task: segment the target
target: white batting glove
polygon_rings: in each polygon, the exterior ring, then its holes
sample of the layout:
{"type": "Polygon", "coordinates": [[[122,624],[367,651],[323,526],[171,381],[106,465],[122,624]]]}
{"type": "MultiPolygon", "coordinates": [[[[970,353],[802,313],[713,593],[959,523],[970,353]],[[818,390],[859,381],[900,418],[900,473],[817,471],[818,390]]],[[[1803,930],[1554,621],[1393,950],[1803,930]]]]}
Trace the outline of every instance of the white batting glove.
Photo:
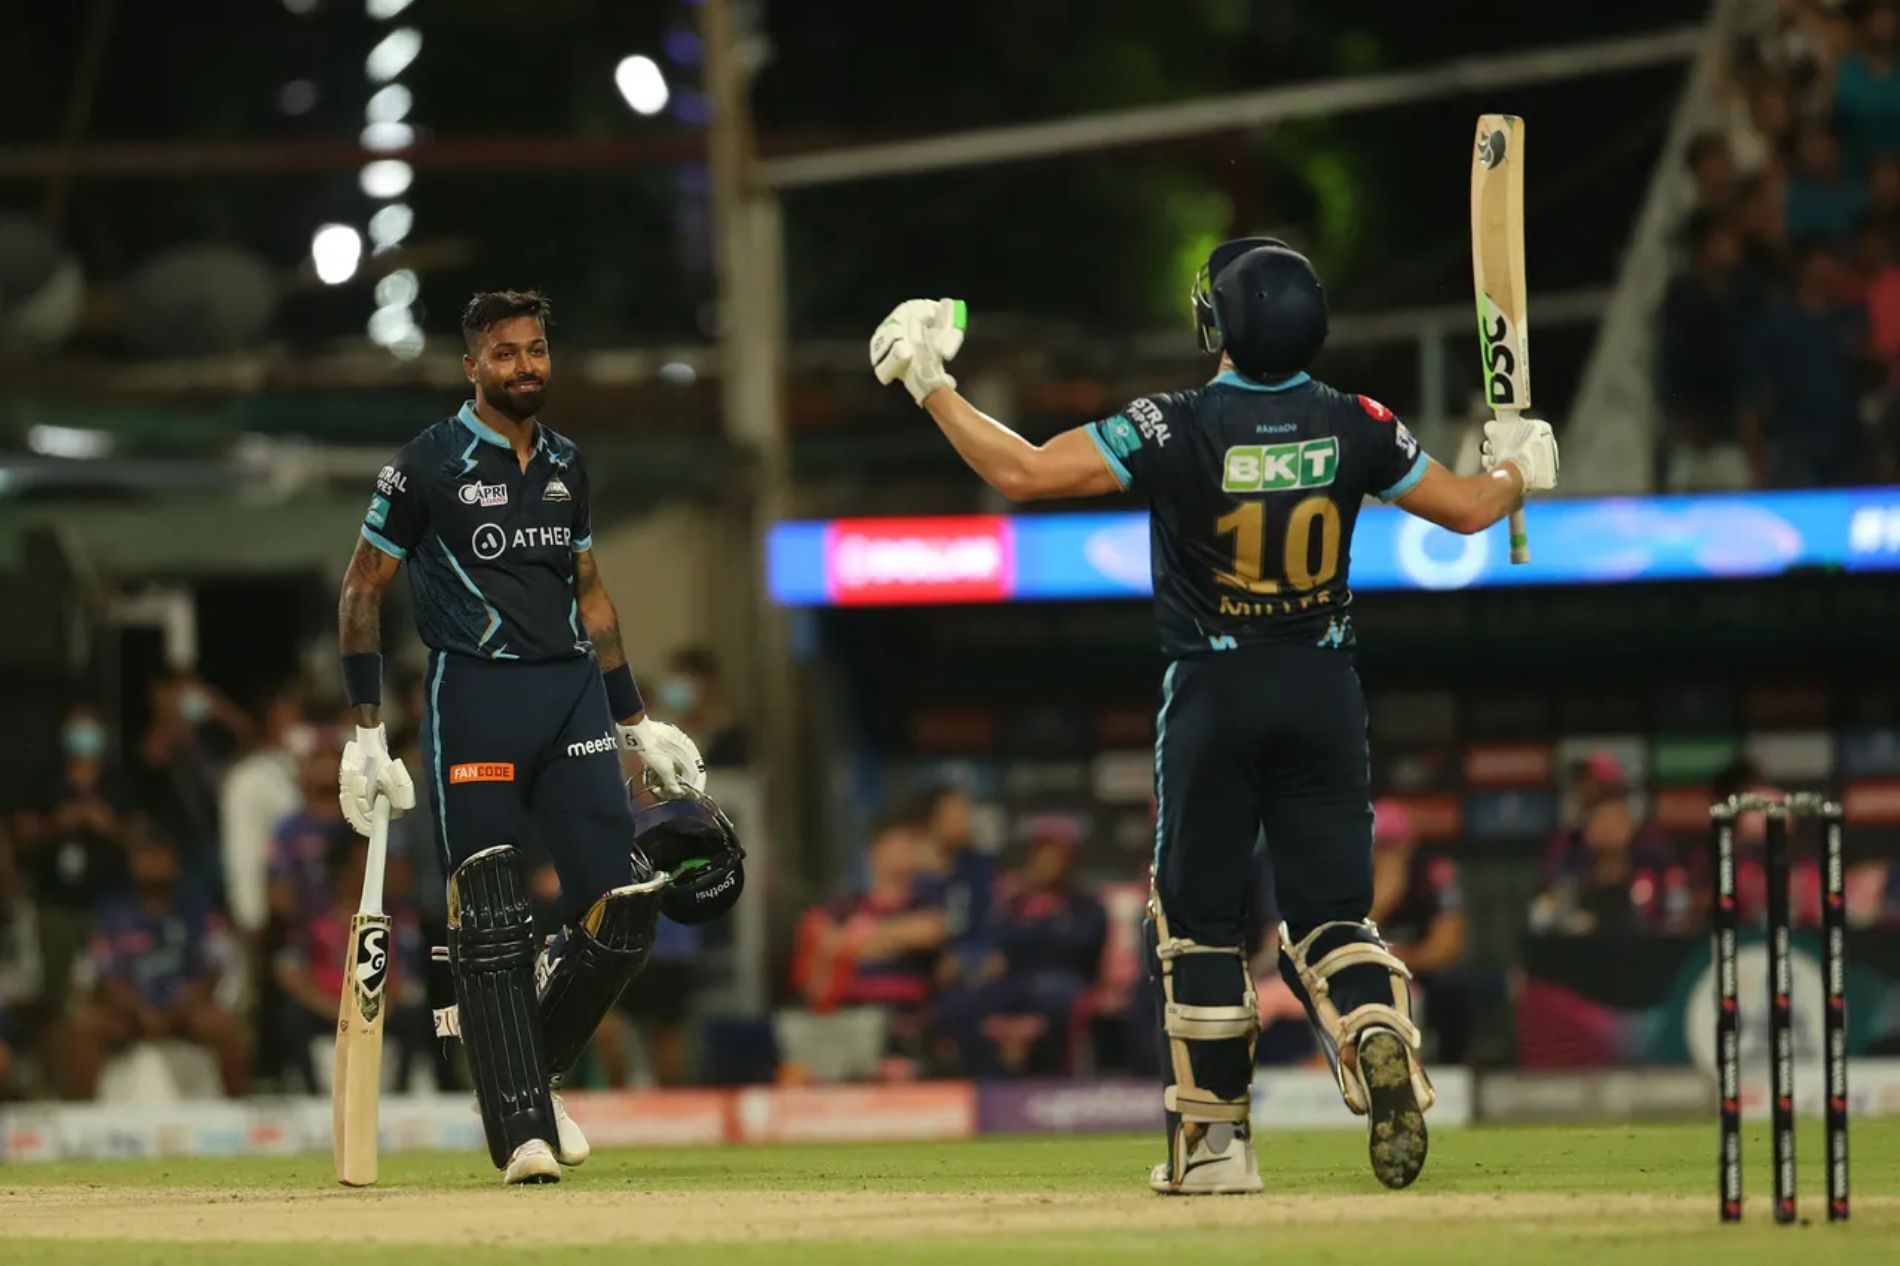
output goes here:
{"type": "Polygon", "coordinates": [[[936,300],[910,300],[898,305],[876,329],[870,341],[869,356],[875,374],[882,385],[901,380],[919,406],[933,392],[941,388],[955,389],[956,381],[944,368],[945,362],[953,359],[963,344],[967,313],[963,302],[947,298],[936,300]]]}
{"type": "Polygon", "coordinates": [[[1507,462],[1517,468],[1526,492],[1550,491],[1556,487],[1559,468],[1559,451],[1552,429],[1546,421],[1506,414],[1486,422],[1483,427],[1485,438],[1481,450],[1484,469],[1490,471],[1507,462]]]}
{"type": "Polygon", "coordinates": [[[410,775],[401,761],[388,753],[385,727],[380,724],[373,728],[357,727],[354,738],[345,745],[339,767],[339,799],[343,812],[353,828],[366,838],[371,833],[371,806],[376,795],[381,794],[389,800],[391,820],[398,818],[416,805],[415,791],[410,775]]]}
{"type": "Polygon", "coordinates": [[[706,765],[696,745],[684,731],[668,723],[645,718],[632,725],[617,725],[621,746],[639,757],[651,781],[664,796],[677,797],[693,792],[703,792],[706,782],[706,765]]]}

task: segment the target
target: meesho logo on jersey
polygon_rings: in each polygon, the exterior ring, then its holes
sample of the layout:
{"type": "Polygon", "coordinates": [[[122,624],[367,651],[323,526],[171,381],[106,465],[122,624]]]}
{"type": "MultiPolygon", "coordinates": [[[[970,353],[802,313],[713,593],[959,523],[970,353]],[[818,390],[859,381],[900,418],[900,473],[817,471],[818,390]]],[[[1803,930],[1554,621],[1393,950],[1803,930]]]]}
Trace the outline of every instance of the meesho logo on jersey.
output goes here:
{"type": "Polygon", "coordinates": [[[1272,492],[1331,485],[1335,478],[1338,456],[1337,440],[1334,436],[1281,444],[1237,446],[1227,449],[1224,460],[1222,487],[1225,492],[1272,492]]]}
{"type": "Polygon", "coordinates": [[[1015,590],[1014,530],[1006,516],[972,516],[946,519],[908,518],[838,520],[828,525],[825,535],[826,586],[830,600],[841,605],[972,603],[1007,601],[1015,590]]]}

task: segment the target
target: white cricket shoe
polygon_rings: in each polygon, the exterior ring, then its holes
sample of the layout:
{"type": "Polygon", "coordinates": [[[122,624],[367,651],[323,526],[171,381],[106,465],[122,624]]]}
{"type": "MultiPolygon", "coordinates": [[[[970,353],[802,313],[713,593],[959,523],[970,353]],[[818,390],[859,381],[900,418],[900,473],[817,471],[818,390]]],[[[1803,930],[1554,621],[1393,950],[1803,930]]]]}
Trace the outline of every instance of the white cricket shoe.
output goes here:
{"type": "Polygon", "coordinates": [[[556,1183],[560,1182],[560,1172],[554,1153],[546,1141],[532,1138],[516,1148],[503,1173],[504,1185],[556,1183]]]}
{"type": "Polygon", "coordinates": [[[578,1125],[566,1111],[562,1096],[558,1091],[551,1088],[550,1097],[556,1129],[556,1137],[553,1142],[553,1153],[561,1165],[580,1166],[591,1156],[591,1145],[578,1125]]]}
{"type": "Polygon", "coordinates": [[[1149,1185],[1157,1193],[1171,1195],[1218,1195],[1258,1193],[1263,1190],[1252,1139],[1232,1125],[1212,1124],[1190,1153],[1182,1180],[1178,1185],[1171,1181],[1168,1162],[1159,1163],[1152,1169],[1149,1185]]]}

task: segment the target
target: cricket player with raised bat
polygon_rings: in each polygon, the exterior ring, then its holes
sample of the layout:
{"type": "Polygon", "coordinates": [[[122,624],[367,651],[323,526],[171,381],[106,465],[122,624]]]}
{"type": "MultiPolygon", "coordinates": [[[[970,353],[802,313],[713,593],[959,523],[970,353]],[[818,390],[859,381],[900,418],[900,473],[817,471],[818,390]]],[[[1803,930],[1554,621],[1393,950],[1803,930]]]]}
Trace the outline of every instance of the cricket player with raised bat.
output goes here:
{"type": "Polygon", "coordinates": [[[1149,503],[1156,615],[1167,659],[1156,739],[1157,838],[1145,949],[1162,1001],[1167,1157],[1153,1168],[1149,1185],[1161,1194],[1204,1195],[1262,1190],[1249,1120],[1253,1057],[1259,1022],[1243,933],[1253,843],[1264,830],[1282,916],[1280,973],[1307,1009],[1349,1109],[1368,1118],[1370,1166],[1386,1186],[1406,1187],[1424,1165],[1432,1090],[1420,1058],[1405,969],[1367,918],[1373,897],[1367,711],[1355,667],[1349,572],[1352,534],[1363,500],[1372,496],[1461,534],[1482,531],[1557,482],[1558,451],[1549,425],[1518,416],[1486,424],[1486,473],[1462,477],[1431,461],[1391,411],[1372,398],[1340,392],[1309,375],[1329,327],[1324,292],[1308,260],[1277,240],[1249,237],[1214,249],[1191,296],[1203,350],[1221,355],[1215,378],[1200,386],[1141,397],[1113,415],[1034,445],[963,399],[945,365],[963,343],[965,308],[953,299],[902,302],[872,334],[869,358],[881,383],[901,382],[975,473],[1011,500],[1093,497],[1126,490],[1149,503]]]}
{"type": "Polygon", "coordinates": [[[593,558],[589,475],[577,445],[539,420],[552,372],[546,299],[533,292],[501,291],[476,295],[463,314],[464,370],[474,398],[421,432],[380,473],[342,587],[338,623],[345,686],[358,721],[339,768],[340,799],[350,823],[367,836],[378,799],[397,817],[417,803],[410,773],[389,751],[379,711],[381,598],[400,566],[408,563],[419,635],[430,648],[422,736],[435,836],[447,873],[447,955],[456,1004],[438,1012],[438,1031],[463,1039],[491,1158],[507,1184],[552,1182],[590,1154],[586,1137],[566,1112],[558,1087],[609,1008],[648,960],[661,912],[679,922],[706,922],[728,910],[743,888],[742,853],[727,817],[703,795],[704,763],[684,732],[649,717],[622,647],[618,615],[593,558]],[[562,931],[537,951],[517,835],[531,815],[560,878],[562,931]],[[635,812],[622,770],[620,751],[635,752],[659,801],[635,812]]]}

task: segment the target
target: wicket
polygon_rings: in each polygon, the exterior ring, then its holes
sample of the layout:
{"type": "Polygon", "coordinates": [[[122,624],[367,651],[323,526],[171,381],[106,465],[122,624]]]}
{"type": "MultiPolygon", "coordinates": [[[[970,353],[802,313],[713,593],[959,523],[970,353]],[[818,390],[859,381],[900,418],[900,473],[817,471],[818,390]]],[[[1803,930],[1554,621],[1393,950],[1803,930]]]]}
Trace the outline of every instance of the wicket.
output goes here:
{"type": "Polygon", "coordinates": [[[1731,1223],[1742,1218],[1740,1021],[1737,960],[1738,910],[1736,874],[1735,825],[1739,814],[1764,813],[1770,1067],[1770,1105],[1775,1221],[1787,1225],[1797,1220],[1789,839],[1792,826],[1802,818],[1819,818],[1823,828],[1820,896],[1823,948],[1826,1178],[1829,1222],[1849,1218],[1846,1057],[1845,912],[1842,812],[1840,804],[1813,793],[1799,793],[1784,797],[1735,796],[1711,806],[1715,902],[1713,925],[1717,983],[1716,1048],[1719,1107],[1718,1191],[1720,1220],[1731,1223]]]}

